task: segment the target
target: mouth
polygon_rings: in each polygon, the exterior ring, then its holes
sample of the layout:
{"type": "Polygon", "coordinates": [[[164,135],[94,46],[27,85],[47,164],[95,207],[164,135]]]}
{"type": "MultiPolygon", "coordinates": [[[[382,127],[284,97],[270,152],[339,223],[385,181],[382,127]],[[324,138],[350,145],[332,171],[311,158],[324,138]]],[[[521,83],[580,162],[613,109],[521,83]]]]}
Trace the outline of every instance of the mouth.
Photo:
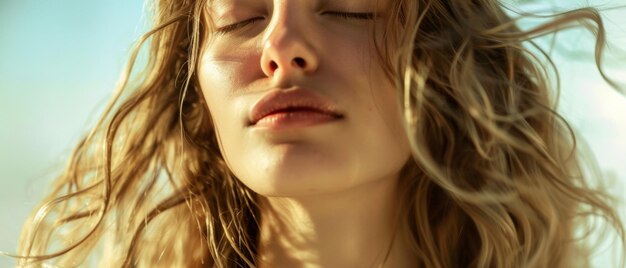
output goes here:
{"type": "Polygon", "coordinates": [[[344,116],[304,107],[295,107],[274,112],[267,115],[258,120],[254,125],[256,127],[260,127],[270,129],[279,129],[299,127],[305,127],[327,123],[342,119],[344,116]]]}
{"type": "Polygon", "coordinates": [[[272,129],[279,129],[297,127],[303,127],[327,123],[343,119],[344,116],[331,101],[320,96],[311,91],[296,88],[292,90],[279,90],[270,92],[266,95],[254,105],[250,113],[250,126],[272,129]]]}

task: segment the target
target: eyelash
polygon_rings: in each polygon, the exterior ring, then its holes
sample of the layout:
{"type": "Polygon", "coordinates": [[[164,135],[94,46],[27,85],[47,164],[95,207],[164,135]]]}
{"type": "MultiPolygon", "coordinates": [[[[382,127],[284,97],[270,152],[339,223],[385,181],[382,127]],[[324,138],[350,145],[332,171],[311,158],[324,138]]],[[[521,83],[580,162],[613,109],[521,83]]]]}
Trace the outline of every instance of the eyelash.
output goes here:
{"type": "MultiPolygon", "coordinates": [[[[340,12],[329,11],[322,14],[329,14],[345,19],[371,20],[374,19],[374,13],[362,13],[340,12]]],[[[244,21],[218,28],[215,32],[219,34],[225,34],[231,32],[248,25],[264,19],[263,17],[256,17],[244,21]]]]}

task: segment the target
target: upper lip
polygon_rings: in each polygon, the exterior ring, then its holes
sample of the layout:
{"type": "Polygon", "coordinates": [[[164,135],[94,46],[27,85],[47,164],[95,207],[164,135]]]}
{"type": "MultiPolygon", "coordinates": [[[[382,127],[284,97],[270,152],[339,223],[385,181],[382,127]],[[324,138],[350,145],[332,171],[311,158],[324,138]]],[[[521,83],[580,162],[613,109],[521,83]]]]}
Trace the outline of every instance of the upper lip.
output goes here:
{"type": "Polygon", "coordinates": [[[304,109],[315,110],[319,112],[329,114],[339,118],[343,117],[343,116],[332,102],[318,95],[311,91],[298,88],[286,90],[282,89],[273,91],[267,94],[254,104],[250,112],[249,118],[251,125],[256,124],[259,120],[268,115],[281,110],[292,109],[304,109]]]}

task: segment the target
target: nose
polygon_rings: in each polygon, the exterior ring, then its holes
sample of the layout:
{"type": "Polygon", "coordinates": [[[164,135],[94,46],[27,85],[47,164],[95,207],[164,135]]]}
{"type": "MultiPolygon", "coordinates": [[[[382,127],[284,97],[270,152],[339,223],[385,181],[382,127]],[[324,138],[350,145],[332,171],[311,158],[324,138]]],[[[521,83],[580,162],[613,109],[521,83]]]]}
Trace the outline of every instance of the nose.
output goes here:
{"type": "Polygon", "coordinates": [[[286,76],[311,74],[317,70],[319,62],[319,58],[315,51],[312,42],[312,37],[305,34],[309,29],[300,26],[307,24],[297,20],[303,20],[302,16],[298,18],[294,16],[294,12],[284,12],[275,16],[285,15],[281,17],[277,17],[273,27],[270,26],[268,33],[264,39],[261,61],[261,67],[266,76],[275,79],[281,79],[286,76]]]}

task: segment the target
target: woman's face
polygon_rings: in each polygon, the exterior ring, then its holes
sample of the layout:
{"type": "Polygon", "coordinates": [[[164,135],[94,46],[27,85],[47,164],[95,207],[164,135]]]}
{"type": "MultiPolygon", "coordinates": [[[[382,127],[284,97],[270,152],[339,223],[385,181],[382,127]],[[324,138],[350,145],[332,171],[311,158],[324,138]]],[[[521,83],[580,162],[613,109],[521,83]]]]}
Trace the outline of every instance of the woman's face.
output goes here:
{"type": "Polygon", "coordinates": [[[229,32],[211,33],[210,41],[203,48],[199,64],[200,85],[214,123],[222,154],[233,173],[253,191],[266,196],[297,196],[336,192],[379,180],[395,176],[410,156],[408,141],[402,127],[398,105],[392,82],[387,79],[376,57],[370,26],[380,26],[381,20],[374,21],[366,15],[355,18],[346,18],[336,12],[368,13],[378,11],[384,17],[384,6],[374,6],[376,0],[264,0],[213,0],[207,8],[216,30],[240,22],[251,22],[229,32]],[[270,93],[295,91],[311,92],[333,105],[343,117],[314,124],[289,124],[276,128],[251,124],[250,114],[255,104],[270,93]]]}

